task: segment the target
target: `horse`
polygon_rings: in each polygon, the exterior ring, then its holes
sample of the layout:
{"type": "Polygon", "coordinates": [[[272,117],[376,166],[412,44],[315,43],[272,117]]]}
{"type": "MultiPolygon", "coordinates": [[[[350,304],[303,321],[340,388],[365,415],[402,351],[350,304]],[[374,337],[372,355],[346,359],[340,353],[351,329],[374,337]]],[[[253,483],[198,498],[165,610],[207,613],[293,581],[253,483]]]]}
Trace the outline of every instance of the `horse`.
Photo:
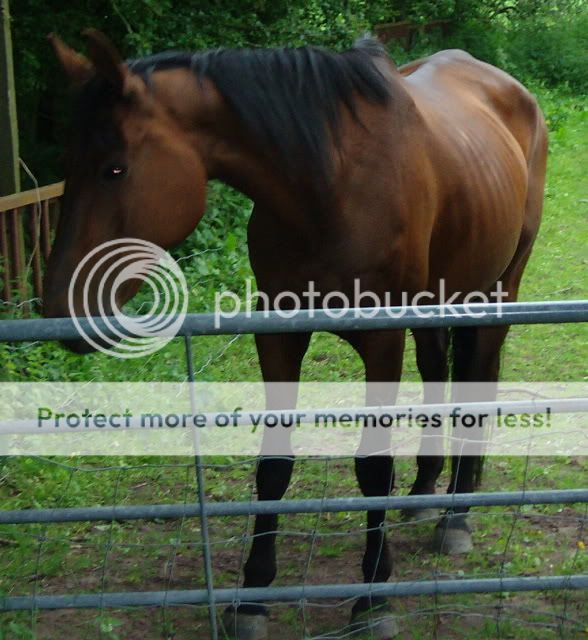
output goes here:
{"type": "MultiPolygon", "coordinates": [[[[446,50],[398,68],[378,42],[365,37],[340,54],[315,47],[161,53],[125,62],[104,33],[87,29],[88,57],[76,52],[56,36],[49,36],[58,60],[78,92],[68,153],[64,201],[44,281],[44,314],[49,317],[69,316],[67,292],[74,268],[99,243],[126,237],[142,238],[166,249],[180,244],[204,216],[207,180],[219,179],[243,192],[255,203],[248,226],[248,251],[259,289],[274,302],[282,290],[301,294],[310,280],[321,292],[340,291],[351,297],[355,279],[362,287],[399,305],[404,293],[433,292],[437,301],[441,279],[448,292],[494,292],[501,284],[508,302],[514,300],[540,224],[547,154],[546,123],[534,97],[514,77],[459,50],[446,50]]],[[[441,402],[450,372],[453,382],[486,382],[483,401],[494,398],[506,325],[415,330],[417,366],[423,381],[442,383],[425,387],[425,403],[441,402]]],[[[263,380],[292,383],[286,397],[267,396],[268,409],[295,407],[302,361],[310,341],[311,333],[255,335],[263,380]]],[[[401,378],[405,330],[335,331],[362,357],[367,383],[397,383],[401,378]]],[[[253,541],[244,570],[244,587],[268,587],[276,576],[277,515],[257,515],[253,541]]],[[[393,461],[389,455],[369,455],[382,451],[369,430],[363,430],[355,463],[358,485],[364,496],[387,496],[393,488],[393,461]]],[[[366,546],[362,564],[364,582],[386,582],[391,574],[392,560],[384,529],[385,511],[367,512],[366,546]]],[[[259,500],[281,500],[291,479],[294,456],[261,456],[255,477],[259,500]]],[[[224,615],[225,627],[239,640],[261,640],[267,637],[267,607],[261,602],[228,607],[224,615]]],[[[473,546],[466,508],[442,513],[435,530],[436,549],[449,553],[467,552],[473,546]]],[[[352,606],[351,625],[372,620],[372,637],[391,638],[398,630],[384,597],[361,596],[352,606]]],[[[453,456],[449,492],[474,492],[481,473],[481,456],[453,456]]],[[[419,455],[412,495],[432,494],[444,463],[443,456],[419,455]]],[[[138,286],[130,285],[117,292],[121,304],[135,296],[138,286]]],[[[367,404],[381,404],[383,399],[368,385],[367,404]]],[[[91,349],[80,340],[67,345],[80,354],[91,349]]],[[[98,290],[90,290],[91,311],[98,309],[98,290]]],[[[73,314],[82,308],[74,291],[73,314]]],[[[101,293],[108,311],[108,287],[101,293]]]]}

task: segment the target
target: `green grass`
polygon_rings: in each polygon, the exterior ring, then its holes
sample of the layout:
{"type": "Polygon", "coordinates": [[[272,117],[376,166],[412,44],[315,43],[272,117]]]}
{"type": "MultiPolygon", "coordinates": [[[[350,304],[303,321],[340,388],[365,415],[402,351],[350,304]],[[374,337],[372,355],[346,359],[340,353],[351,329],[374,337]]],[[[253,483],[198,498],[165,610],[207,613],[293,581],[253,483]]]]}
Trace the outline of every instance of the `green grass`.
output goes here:
{"type": "MultiPolygon", "coordinates": [[[[169,522],[81,523],[0,527],[0,592],[13,594],[197,588],[203,585],[200,555],[201,536],[198,520],[169,522]]],[[[586,506],[541,506],[532,508],[476,509],[473,514],[476,549],[465,558],[449,559],[426,552],[432,525],[406,526],[394,513],[389,517],[396,580],[423,579],[434,577],[587,573],[588,515],[586,506]]],[[[550,300],[587,298],[588,196],[588,101],[572,95],[537,89],[551,128],[551,145],[544,222],[522,285],[520,300],[550,300]]],[[[191,501],[195,500],[192,460],[137,457],[65,459],[17,458],[4,460],[0,473],[0,495],[5,509],[103,504],[131,504],[191,501]]],[[[404,599],[395,604],[406,638],[523,638],[556,638],[560,614],[577,621],[580,627],[562,626],[563,637],[578,638],[588,621],[581,593],[535,593],[404,599]],[[504,609],[497,629],[499,607],[504,609]]],[[[337,513],[318,516],[298,515],[282,518],[279,551],[280,573],[276,584],[340,582],[358,580],[365,526],[363,513],[337,513]]],[[[0,617],[0,639],[80,637],[119,638],[205,638],[207,617],[201,608],[180,607],[145,611],[18,613],[0,617]]],[[[98,353],[81,359],[50,344],[0,345],[4,380],[137,381],[186,379],[182,341],[173,341],[160,353],[137,362],[114,360],[98,353]]],[[[208,252],[183,262],[193,293],[191,311],[211,309],[215,289],[224,287],[236,288],[250,272],[244,249],[244,228],[250,205],[239,195],[213,185],[207,221],[176,255],[208,252]]],[[[586,381],[587,325],[514,326],[504,350],[502,376],[507,381],[586,381]]],[[[492,458],[486,466],[485,491],[530,488],[575,488],[586,484],[587,459],[492,458]]],[[[197,379],[213,381],[260,380],[252,336],[244,336],[234,341],[224,337],[194,339],[197,379]]],[[[288,498],[359,495],[350,460],[312,460],[298,462],[288,498]]],[[[362,380],[362,364],[350,347],[329,334],[315,334],[303,367],[304,381],[362,380]]],[[[216,587],[236,585],[247,541],[243,517],[211,521],[216,587]]],[[[304,617],[296,605],[278,605],[272,608],[272,631],[283,640],[300,638],[305,625],[314,634],[344,626],[349,610],[348,604],[326,609],[308,605],[304,617]]],[[[207,460],[207,489],[210,500],[249,500],[253,495],[254,463],[237,459],[207,460]]],[[[414,461],[400,458],[397,465],[397,491],[407,493],[414,476],[414,461]]],[[[418,381],[413,348],[409,340],[404,379],[418,381]]],[[[443,491],[448,480],[446,469],[438,488],[443,491]]]]}

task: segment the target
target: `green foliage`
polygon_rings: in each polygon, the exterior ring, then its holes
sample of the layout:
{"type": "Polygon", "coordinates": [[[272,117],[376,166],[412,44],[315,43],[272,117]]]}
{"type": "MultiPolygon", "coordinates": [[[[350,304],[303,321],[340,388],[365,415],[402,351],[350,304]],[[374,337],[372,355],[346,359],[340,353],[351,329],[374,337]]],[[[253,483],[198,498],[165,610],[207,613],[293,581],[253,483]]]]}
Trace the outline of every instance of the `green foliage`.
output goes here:
{"type": "Polygon", "coordinates": [[[23,623],[18,622],[11,620],[2,625],[4,628],[0,628],[0,640],[36,640],[36,636],[29,626],[23,623]]]}
{"type": "Polygon", "coordinates": [[[513,32],[509,42],[508,59],[514,71],[522,77],[529,77],[543,81],[551,86],[565,84],[575,91],[584,93],[588,91],[588,11],[577,15],[558,17],[541,17],[524,22],[513,32]]]}
{"type": "Polygon", "coordinates": [[[551,86],[564,85],[577,92],[585,92],[588,81],[588,4],[582,0],[521,0],[517,1],[495,0],[485,3],[479,3],[474,0],[466,0],[454,17],[460,20],[448,44],[462,48],[490,63],[505,69],[526,83],[541,81],[551,86]]]}

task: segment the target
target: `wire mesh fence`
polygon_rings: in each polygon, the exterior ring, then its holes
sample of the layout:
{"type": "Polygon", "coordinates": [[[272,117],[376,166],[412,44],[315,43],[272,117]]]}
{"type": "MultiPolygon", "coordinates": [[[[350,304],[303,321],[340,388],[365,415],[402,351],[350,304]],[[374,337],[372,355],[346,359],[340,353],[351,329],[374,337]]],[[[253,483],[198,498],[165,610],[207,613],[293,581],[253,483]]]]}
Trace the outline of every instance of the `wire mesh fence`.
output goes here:
{"type": "MultiPolygon", "coordinates": [[[[1,608],[9,618],[9,637],[80,637],[91,635],[102,638],[225,638],[217,617],[225,605],[264,600],[271,611],[270,637],[330,639],[359,637],[346,624],[351,601],[366,592],[391,595],[403,638],[521,637],[524,624],[526,637],[579,637],[586,629],[588,498],[585,461],[576,459],[493,459],[484,493],[422,497],[359,498],[349,457],[307,457],[296,460],[297,470],[286,501],[261,503],[255,502],[255,458],[201,458],[187,460],[117,459],[106,465],[103,459],[65,460],[39,457],[3,463],[3,481],[21,491],[19,472],[29,479],[34,504],[23,493],[21,509],[0,512],[0,544],[3,548],[1,608]],[[477,507],[471,512],[477,549],[466,557],[450,558],[429,553],[429,537],[437,516],[419,524],[402,520],[398,511],[417,499],[421,506],[443,509],[461,502],[477,507]],[[253,516],[260,511],[281,513],[278,546],[279,580],[268,589],[244,589],[240,586],[243,567],[253,538],[253,516]],[[394,556],[394,574],[389,584],[360,584],[358,575],[366,530],[362,511],[375,506],[390,510],[386,528],[394,556]],[[109,506],[86,507],[87,502],[109,506]]],[[[518,305],[509,322],[588,321],[588,301],[539,307],[518,305]]],[[[52,339],[67,336],[67,321],[36,321],[0,322],[1,340],[52,339]]],[[[195,379],[191,335],[206,332],[206,317],[189,317],[184,329],[188,381],[195,379]]],[[[401,458],[396,466],[400,494],[410,486],[413,462],[401,458]]],[[[238,318],[225,333],[252,331],[251,320],[238,325],[238,318]]]]}

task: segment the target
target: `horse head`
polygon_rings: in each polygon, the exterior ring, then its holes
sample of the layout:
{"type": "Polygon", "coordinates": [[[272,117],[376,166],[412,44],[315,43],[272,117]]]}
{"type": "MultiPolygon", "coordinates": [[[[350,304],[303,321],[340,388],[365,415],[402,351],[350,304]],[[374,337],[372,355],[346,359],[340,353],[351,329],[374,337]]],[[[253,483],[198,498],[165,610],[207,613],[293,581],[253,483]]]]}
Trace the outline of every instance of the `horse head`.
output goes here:
{"type": "MultiPolygon", "coordinates": [[[[84,34],[88,42],[89,58],[70,48],[56,36],[50,35],[52,46],[63,69],[77,92],[72,131],[66,155],[65,190],[61,212],[44,282],[44,315],[51,317],[82,315],[82,296],[87,296],[86,307],[93,316],[100,307],[108,314],[112,310],[111,295],[119,272],[107,255],[111,245],[119,246],[125,238],[144,240],[166,250],[178,244],[194,229],[204,213],[207,176],[202,158],[177,120],[149,88],[141,76],[133,73],[110,41],[97,30],[86,30],[84,34]],[[98,276],[88,280],[88,274],[97,258],[101,258],[98,276]],[[95,256],[78,271],[74,287],[72,277],[85,257],[93,252],[95,256]]],[[[116,306],[121,306],[136,294],[141,284],[140,279],[129,279],[115,290],[116,306]]],[[[89,351],[88,345],[76,342],[67,345],[77,351],[89,351]]]]}

